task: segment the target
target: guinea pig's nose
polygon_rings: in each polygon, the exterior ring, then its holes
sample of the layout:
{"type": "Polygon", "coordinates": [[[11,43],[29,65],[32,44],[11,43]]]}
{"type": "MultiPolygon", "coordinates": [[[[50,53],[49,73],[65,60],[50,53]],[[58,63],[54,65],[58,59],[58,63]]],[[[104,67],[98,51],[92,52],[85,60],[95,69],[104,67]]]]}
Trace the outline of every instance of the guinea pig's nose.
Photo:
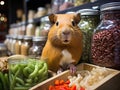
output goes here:
{"type": "Polygon", "coordinates": [[[65,35],[69,35],[70,33],[70,31],[66,30],[68,31],[63,31],[62,34],[65,35]]]}

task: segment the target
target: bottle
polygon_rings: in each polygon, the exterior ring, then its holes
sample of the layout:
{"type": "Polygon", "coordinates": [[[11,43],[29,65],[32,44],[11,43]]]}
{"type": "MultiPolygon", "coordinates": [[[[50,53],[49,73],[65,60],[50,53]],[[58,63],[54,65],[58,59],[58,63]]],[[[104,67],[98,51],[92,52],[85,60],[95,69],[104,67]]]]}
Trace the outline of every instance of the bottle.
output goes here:
{"type": "Polygon", "coordinates": [[[46,42],[46,40],[47,38],[43,36],[39,36],[41,37],[33,37],[32,42],[33,40],[33,45],[32,46],[29,50],[29,57],[34,58],[38,58],[39,59],[41,55],[42,51],[43,48],[46,42]]]}
{"type": "Polygon", "coordinates": [[[77,12],[81,13],[81,20],[79,24],[78,25],[82,31],[83,35],[83,51],[81,59],[82,63],[83,62],[89,63],[90,61],[90,53],[91,49],[90,51],[91,47],[91,40],[94,29],[96,28],[100,21],[100,17],[99,12],[98,10],[88,9],[82,9],[77,12]]]}
{"type": "Polygon", "coordinates": [[[101,15],[101,21],[97,28],[95,30],[93,35],[92,40],[91,55],[92,63],[100,66],[107,67],[111,68],[118,69],[120,70],[120,2],[111,2],[113,3],[108,3],[103,5],[100,7],[101,15]]]}
{"type": "Polygon", "coordinates": [[[29,56],[28,55],[29,49],[32,45],[32,37],[30,36],[24,36],[23,42],[21,46],[21,55],[29,56]]]}
{"type": "Polygon", "coordinates": [[[15,44],[15,54],[21,54],[21,47],[23,40],[23,36],[21,35],[20,34],[17,38],[17,40],[15,44]]]}
{"type": "Polygon", "coordinates": [[[17,40],[17,36],[15,35],[11,37],[13,38],[11,39],[13,39],[11,43],[11,53],[14,54],[15,54],[15,44],[17,40]]]}
{"type": "Polygon", "coordinates": [[[47,36],[51,25],[50,26],[50,22],[48,16],[46,16],[42,18],[41,19],[40,32],[40,36],[47,36]]]}

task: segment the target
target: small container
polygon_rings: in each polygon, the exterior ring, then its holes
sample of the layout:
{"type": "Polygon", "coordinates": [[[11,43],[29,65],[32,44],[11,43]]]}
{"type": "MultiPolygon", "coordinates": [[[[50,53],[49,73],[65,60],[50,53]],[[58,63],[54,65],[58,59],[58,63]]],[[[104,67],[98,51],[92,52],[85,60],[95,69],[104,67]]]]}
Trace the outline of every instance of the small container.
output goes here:
{"type": "Polygon", "coordinates": [[[34,24],[32,19],[28,21],[28,24],[26,28],[26,35],[29,36],[34,36],[35,34],[35,24],[34,24]]]}
{"type": "Polygon", "coordinates": [[[32,37],[30,36],[24,36],[23,42],[21,46],[21,55],[23,55],[27,56],[30,48],[32,45],[32,37]]]}
{"type": "Polygon", "coordinates": [[[17,38],[17,40],[15,44],[15,54],[21,54],[21,47],[23,40],[23,36],[19,35],[17,38]]]}
{"type": "Polygon", "coordinates": [[[75,0],[75,1],[74,5],[77,6],[90,2],[90,0],[75,0]]]}
{"type": "Polygon", "coordinates": [[[81,20],[79,24],[80,29],[82,30],[83,36],[83,50],[82,57],[81,58],[82,62],[86,62],[89,63],[90,62],[90,58],[91,44],[91,40],[94,29],[96,28],[100,21],[100,17],[99,12],[98,10],[88,9],[82,9],[78,11],[81,15],[81,20]]]}
{"type": "Polygon", "coordinates": [[[14,54],[15,54],[15,44],[17,40],[17,36],[15,35],[13,36],[12,36],[11,49],[11,53],[14,54]]]}
{"type": "Polygon", "coordinates": [[[5,44],[4,43],[0,43],[0,57],[7,56],[7,48],[5,44]]]}
{"type": "Polygon", "coordinates": [[[29,56],[32,58],[38,58],[39,59],[41,55],[43,48],[46,42],[47,38],[43,36],[39,37],[33,37],[33,44],[31,48],[29,50],[29,56]]]}
{"type": "Polygon", "coordinates": [[[91,58],[93,62],[91,63],[101,66],[108,67],[118,69],[120,70],[120,2],[111,2],[113,3],[108,3],[103,5],[100,7],[101,13],[101,21],[97,28],[95,29],[94,34],[92,38],[92,43],[91,54],[91,58]]]}
{"type": "Polygon", "coordinates": [[[4,44],[8,47],[9,42],[10,38],[10,35],[6,35],[6,40],[5,38],[4,44]]]}
{"type": "Polygon", "coordinates": [[[47,14],[47,10],[43,7],[39,7],[37,11],[37,17],[41,17],[47,14]]]}
{"type": "Polygon", "coordinates": [[[47,36],[51,25],[50,26],[50,22],[48,16],[46,16],[42,18],[41,19],[40,32],[40,36],[47,36]]]}

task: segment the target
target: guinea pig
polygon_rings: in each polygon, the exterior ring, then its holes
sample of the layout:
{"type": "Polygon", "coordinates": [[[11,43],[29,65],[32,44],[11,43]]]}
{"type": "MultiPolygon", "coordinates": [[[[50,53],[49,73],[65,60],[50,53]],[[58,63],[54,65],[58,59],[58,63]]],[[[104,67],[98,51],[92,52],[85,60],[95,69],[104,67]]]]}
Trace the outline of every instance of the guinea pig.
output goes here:
{"type": "Polygon", "coordinates": [[[81,17],[80,19],[80,15],[79,13],[75,14],[77,13],[71,13],[69,14],[51,14],[49,17],[49,19],[52,24],[52,25],[49,31],[47,40],[45,45],[42,51],[42,53],[41,58],[46,59],[46,61],[48,65],[48,69],[49,69],[56,72],[57,71],[62,67],[63,69],[64,67],[66,68],[71,64],[75,65],[78,64],[79,61],[81,56],[82,50],[82,33],[80,29],[77,25],[80,21],[81,17]]]}

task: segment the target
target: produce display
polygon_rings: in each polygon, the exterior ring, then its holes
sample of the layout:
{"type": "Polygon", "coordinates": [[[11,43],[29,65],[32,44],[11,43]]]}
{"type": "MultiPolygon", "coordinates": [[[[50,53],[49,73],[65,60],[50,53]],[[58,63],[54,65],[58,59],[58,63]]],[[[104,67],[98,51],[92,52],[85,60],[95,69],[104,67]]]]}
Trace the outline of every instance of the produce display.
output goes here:
{"type": "Polygon", "coordinates": [[[48,71],[47,64],[43,61],[41,60],[29,59],[27,60],[13,60],[15,61],[11,60],[10,63],[9,71],[10,85],[10,90],[22,90],[20,89],[24,90],[27,90],[31,87],[37,84],[38,83],[39,83],[48,78],[48,71]]]}
{"type": "Polygon", "coordinates": [[[69,85],[70,87],[74,85],[76,85],[76,90],[80,90],[81,87],[84,87],[85,89],[86,90],[93,90],[91,88],[95,85],[100,81],[103,79],[110,73],[109,70],[105,69],[107,68],[101,67],[95,67],[97,68],[93,68],[91,71],[85,70],[79,71],[77,72],[77,76],[68,76],[69,81],[70,79],[70,84],[69,85]]]}

